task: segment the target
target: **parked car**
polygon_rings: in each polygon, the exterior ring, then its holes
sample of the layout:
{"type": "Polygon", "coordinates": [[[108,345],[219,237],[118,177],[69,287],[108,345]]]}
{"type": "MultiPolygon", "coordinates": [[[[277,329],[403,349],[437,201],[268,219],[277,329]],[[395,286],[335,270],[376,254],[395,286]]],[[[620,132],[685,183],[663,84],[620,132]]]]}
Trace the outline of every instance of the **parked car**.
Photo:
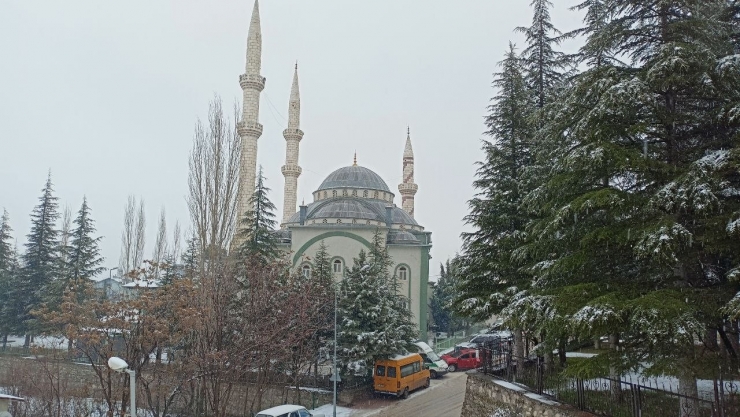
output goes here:
{"type": "Polygon", "coordinates": [[[440,377],[448,372],[447,367],[447,363],[439,357],[427,343],[419,341],[414,342],[418,349],[418,352],[424,360],[424,365],[430,372],[430,377],[433,379],[440,377]]]}
{"type": "Polygon", "coordinates": [[[325,414],[313,414],[309,412],[306,408],[298,405],[293,405],[287,404],[270,408],[259,412],[255,417],[325,417],[325,414]]]}
{"type": "Polygon", "coordinates": [[[465,370],[477,368],[481,366],[481,357],[478,349],[463,349],[448,355],[441,356],[442,358],[448,365],[448,372],[454,372],[457,370],[465,370]]]}

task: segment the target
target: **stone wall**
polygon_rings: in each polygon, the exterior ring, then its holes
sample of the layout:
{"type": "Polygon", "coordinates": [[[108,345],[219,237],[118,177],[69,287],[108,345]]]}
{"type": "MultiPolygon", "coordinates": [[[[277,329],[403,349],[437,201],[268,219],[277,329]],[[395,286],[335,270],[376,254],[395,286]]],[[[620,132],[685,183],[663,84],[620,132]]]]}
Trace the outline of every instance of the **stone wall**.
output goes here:
{"type": "Polygon", "coordinates": [[[468,372],[466,392],[461,417],[593,417],[594,415],[551,400],[547,398],[530,392],[516,385],[473,371],[468,372]]]}

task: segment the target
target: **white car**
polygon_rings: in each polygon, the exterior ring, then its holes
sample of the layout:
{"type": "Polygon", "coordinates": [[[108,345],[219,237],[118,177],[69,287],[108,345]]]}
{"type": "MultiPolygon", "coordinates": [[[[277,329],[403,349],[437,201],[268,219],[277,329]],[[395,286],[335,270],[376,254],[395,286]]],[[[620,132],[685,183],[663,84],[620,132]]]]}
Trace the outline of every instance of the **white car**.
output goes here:
{"type": "Polygon", "coordinates": [[[312,414],[304,407],[297,405],[293,405],[287,404],[270,408],[259,412],[255,417],[325,417],[324,414],[312,414]]]}

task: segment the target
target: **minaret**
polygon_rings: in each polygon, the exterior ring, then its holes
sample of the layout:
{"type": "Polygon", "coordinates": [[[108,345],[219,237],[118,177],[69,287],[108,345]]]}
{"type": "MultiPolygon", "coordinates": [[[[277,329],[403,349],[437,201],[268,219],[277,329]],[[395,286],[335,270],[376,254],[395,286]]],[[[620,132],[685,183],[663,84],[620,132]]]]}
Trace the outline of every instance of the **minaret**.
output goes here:
{"type": "Polygon", "coordinates": [[[296,64],[290,96],[288,114],[288,127],[283,131],[283,135],[286,141],[286,154],[285,165],[280,169],[285,178],[283,214],[283,226],[296,211],[297,197],[297,182],[302,170],[298,165],[299,153],[299,145],[304,133],[300,128],[300,99],[297,68],[297,62],[296,64]]]}
{"type": "Polygon", "coordinates": [[[239,76],[239,82],[243,92],[243,112],[241,120],[237,125],[237,130],[242,144],[239,179],[239,190],[237,202],[237,215],[240,220],[249,209],[249,200],[254,193],[257,161],[257,142],[263,131],[263,126],[258,122],[259,116],[260,93],[264,88],[266,79],[260,75],[261,65],[261,53],[262,45],[259,10],[258,0],[255,1],[250,23],[247,42],[246,65],[245,73],[239,76]]]}
{"type": "Polygon", "coordinates": [[[418,185],[414,181],[414,157],[410,139],[410,128],[407,128],[407,137],[403,157],[403,182],[398,187],[399,191],[402,196],[402,207],[413,219],[414,215],[414,197],[418,189],[418,185]]]}

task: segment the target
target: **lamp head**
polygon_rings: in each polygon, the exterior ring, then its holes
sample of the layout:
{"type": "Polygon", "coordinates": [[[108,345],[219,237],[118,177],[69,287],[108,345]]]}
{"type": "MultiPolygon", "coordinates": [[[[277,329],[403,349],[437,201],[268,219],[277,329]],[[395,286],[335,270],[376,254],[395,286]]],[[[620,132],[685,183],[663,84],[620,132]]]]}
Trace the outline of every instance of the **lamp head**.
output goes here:
{"type": "Polygon", "coordinates": [[[122,372],[129,367],[126,361],[118,357],[112,357],[108,359],[108,364],[109,368],[117,372],[122,372]]]}

